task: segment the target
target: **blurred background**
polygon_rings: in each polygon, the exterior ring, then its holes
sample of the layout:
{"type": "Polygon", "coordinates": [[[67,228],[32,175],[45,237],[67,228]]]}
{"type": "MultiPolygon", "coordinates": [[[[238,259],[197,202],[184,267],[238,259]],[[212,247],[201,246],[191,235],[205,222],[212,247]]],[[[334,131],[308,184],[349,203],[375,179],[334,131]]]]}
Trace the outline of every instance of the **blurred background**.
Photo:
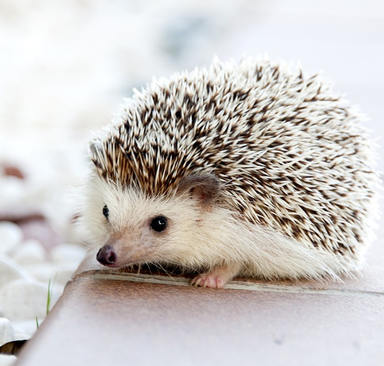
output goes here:
{"type": "MultiPolygon", "coordinates": [[[[384,135],[382,119],[384,72],[384,6],[381,1],[325,0],[320,2],[263,0],[187,0],[183,1],[95,0],[0,0],[0,215],[17,223],[23,221],[23,237],[16,240],[15,227],[3,228],[3,236],[18,244],[2,250],[5,259],[24,269],[41,283],[58,275],[63,284],[78,263],[81,252],[66,245],[52,255],[68,271],[60,278],[57,266],[44,262],[39,245],[60,244],[77,241],[69,225],[74,214],[77,198],[72,193],[86,177],[88,167],[87,142],[94,132],[111,121],[123,98],[131,95],[133,88],[139,88],[149,82],[153,76],[166,76],[176,71],[209,64],[215,55],[222,59],[238,59],[244,56],[268,55],[272,60],[286,60],[295,64],[299,62],[307,73],[323,72],[325,78],[333,81],[336,88],[361,109],[370,119],[365,123],[376,139],[384,135]],[[33,215],[43,220],[46,226],[27,226],[25,218],[33,215]],[[22,257],[19,245],[25,239],[34,240],[22,257]],[[40,257],[39,269],[33,266],[40,257]]],[[[3,301],[0,310],[10,319],[30,319],[34,314],[8,314],[3,301]]],[[[15,292],[0,291],[0,296],[12,298],[15,292]]],[[[13,306],[9,299],[9,310],[13,306]]]]}

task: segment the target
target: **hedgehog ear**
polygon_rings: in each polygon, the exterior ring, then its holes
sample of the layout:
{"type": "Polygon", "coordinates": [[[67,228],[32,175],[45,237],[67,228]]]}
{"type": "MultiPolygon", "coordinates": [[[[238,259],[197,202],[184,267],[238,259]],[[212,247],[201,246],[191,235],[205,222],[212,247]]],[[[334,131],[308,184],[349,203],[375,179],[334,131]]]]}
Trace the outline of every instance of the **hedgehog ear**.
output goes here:
{"type": "Polygon", "coordinates": [[[189,193],[191,197],[196,198],[203,204],[209,204],[217,198],[219,193],[220,187],[220,182],[214,175],[210,174],[198,175],[193,174],[182,178],[179,184],[178,193],[189,193]]]}

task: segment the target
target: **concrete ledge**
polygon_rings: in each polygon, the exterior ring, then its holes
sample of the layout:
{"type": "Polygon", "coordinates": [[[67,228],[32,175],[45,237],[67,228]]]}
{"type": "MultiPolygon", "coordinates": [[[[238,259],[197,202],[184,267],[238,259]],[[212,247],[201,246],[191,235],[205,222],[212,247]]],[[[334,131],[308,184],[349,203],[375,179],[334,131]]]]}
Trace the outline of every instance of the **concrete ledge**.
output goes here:
{"type": "Polygon", "coordinates": [[[151,275],[99,270],[84,262],[82,268],[67,286],[61,299],[33,338],[21,352],[17,365],[39,366],[52,365],[125,365],[130,364],[155,365],[231,365],[241,363],[271,365],[381,365],[384,361],[384,350],[381,343],[384,338],[384,295],[380,292],[334,288],[320,289],[310,288],[314,284],[300,285],[275,284],[256,281],[233,281],[227,289],[217,290],[187,286],[188,279],[183,277],[170,278],[165,275],[151,275]]]}

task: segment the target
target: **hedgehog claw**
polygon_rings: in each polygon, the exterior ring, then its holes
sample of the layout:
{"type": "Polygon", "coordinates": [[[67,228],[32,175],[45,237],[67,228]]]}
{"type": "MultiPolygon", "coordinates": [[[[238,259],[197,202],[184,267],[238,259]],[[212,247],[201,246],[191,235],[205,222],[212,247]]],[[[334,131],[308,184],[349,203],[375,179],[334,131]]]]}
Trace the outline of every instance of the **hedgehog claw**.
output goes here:
{"type": "Polygon", "coordinates": [[[235,276],[236,276],[240,268],[240,265],[226,265],[228,266],[217,267],[210,272],[204,273],[198,275],[192,279],[191,284],[196,287],[213,288],[223,288],[225,284],[229,281],[235,276]]]}
{"type": "Polygon", "coordinates": [[[198,287],[200,285],[201,279],[202,278],[196,277],[191,281],[191,284],[196,287],[198,287]]]}

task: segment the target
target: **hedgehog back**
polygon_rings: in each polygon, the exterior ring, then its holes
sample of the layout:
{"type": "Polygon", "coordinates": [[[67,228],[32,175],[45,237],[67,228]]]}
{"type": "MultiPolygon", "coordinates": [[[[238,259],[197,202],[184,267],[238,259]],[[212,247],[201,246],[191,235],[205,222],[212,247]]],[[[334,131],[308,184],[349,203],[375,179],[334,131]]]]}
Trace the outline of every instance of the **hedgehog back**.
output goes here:
{"type": "Polygon", "coordinates": [[[374,190],[375,176],[372,171],[368,142],[357,123],[360,117],[349,105],[316,76],[305,77],[300,69],[292,72],[267,61],[255,62],[248,60],[238,64],[214,64],[210,69],[200,69],[175,75],[168,79],[155,80],[145,89],[136,93],[124,109],[119,121],[102,141],[103,148],[93,160],[101,177],[125,187],[136,186],[149,196],[173,195],[181,178],[189,174],[214,173],[222,183],[225,202],[239,218],[276,230],[290,237],[311,242],[315,246],[322,246],[340,255],[347,253],[354,256],[357,245],[363,242],[365,222],[374,190]]]}

